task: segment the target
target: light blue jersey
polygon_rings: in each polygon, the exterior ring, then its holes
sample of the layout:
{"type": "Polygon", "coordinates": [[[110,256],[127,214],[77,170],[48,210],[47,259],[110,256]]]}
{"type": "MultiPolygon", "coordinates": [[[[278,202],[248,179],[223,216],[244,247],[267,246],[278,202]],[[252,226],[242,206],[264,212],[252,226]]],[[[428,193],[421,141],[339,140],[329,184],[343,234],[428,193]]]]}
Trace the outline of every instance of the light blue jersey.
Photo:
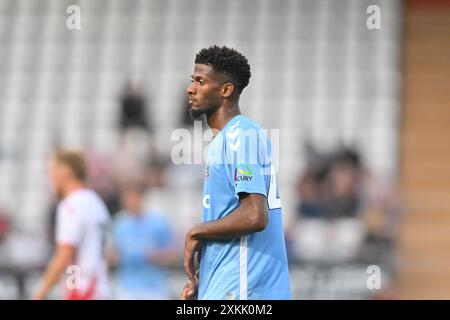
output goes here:
{"type": "Polygon", "coordinates": [[[288,267],[282,222],[281,207],[273,166],[271,162],[272,157],[271,142],[267,135],[255,122],[239,114],[229,121],[220,133],[213,139],[209,145],[203,203],[203,222],[221,219],[230,214],[239,207],[239,193],[257,193],[266,197],[268,208],[268,224],[263,231],[232,240],[222,241],[202,241],[202,258],[200,266],[199,289],[199,299],[291,299],[288,267]]]}
{"type": "Polygon", "coordinates": [[[172,230],[165,217],[156,213],[144,213],[138,216],[133,216],[131,213],[121,212],[115,220],[113,233],[114,243],[119,256],[118,275],[119,291],[131,296],[136,293],[147,294],[148,297],[168,297],[168,279],[165,269],[159,266],[151,263],[149,257],[152,253],[170,249],[173,242],[172,230]]]}

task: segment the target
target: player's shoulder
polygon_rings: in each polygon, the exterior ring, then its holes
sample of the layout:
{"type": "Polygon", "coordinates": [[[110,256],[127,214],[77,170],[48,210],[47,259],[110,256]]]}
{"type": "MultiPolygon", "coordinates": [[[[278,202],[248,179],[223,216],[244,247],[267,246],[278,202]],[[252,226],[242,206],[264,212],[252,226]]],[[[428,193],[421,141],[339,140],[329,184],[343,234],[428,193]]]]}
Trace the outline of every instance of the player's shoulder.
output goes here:
{"type": "Polygon", "coordinates": [[[65,211],[76,211],[80,212],[80,214],[87,211],[91,212],[105,211],[107,214],[107,209],[102,199],[95,191],[90,189],[84,188],[73,193],[68,196],[61,202],[60,207],[65,211]]]}
{"type": "Polygon", "coordinates": [[[85,200],[84,189],[80,190],[78,190],[73,192],[69,194],[60,202],[59,207],[63,212],[72,212],[79,211],[78,209],[84,204],[85,200]]]}
{"type": "Polygon", "coordinates": [[[243,137],[256,138],[261,135],[262,129],[260,125],[250,118],[242,115],[239,115],[232,119],[225,129],[224,136],[226,141],[231,142],[236,141],[243,138],[243,137]]]}
{"type": "Polygon", "coordinates": [[[127,227],[131,222],[132,224],[132,220],[130,217],[129,213],[128,213],[123,209],[115,213],[113,220],[112,218],[112,221],[115,229],[120,230],[127,227]]]}
{"type": "Polygon", "coordinates": [[[259,124],[255,121],[247,116],[239,115],[232,119],[229,124],[225,127],[224,139],[228,147],[234,151],[240,150],[244,144],[253,143],[256,145],[258,141],[265,140],[267,135],[259,124]]]}
{"type": "Polygon", "coordinates": [[[251,130],[249,129],[261,130],[261,126],[254,120],[247,116],[241,115],[237,115],[239,116],[234,117],[227,126],[226,130],[227,132],[239,130],[251,130]]]}
{"type": "Polygon", "coordinates": [[[92,206],[99,206],[97,205],[103,201],[101,199],[96,192],[90,189],[83,189],[74,193],[67,198],[67,202],[75,204],[77,206],[83,207],[87,206],[91,207],[92,206]]]}
{"type": "Polygon", "coordinates": [[[59,204],[57,209],[58,215],[66,216],[69,215],[71,216],[76,214],[79,211],[77,201],[74,201],[73,197],[65,197],[59,204]]]}

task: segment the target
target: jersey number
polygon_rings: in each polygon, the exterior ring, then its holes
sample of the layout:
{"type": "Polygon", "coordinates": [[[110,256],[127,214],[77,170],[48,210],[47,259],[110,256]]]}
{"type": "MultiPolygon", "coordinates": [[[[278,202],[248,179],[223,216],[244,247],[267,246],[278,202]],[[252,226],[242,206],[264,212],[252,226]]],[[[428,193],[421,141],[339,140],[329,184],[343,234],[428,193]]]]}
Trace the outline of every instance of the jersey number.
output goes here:
{"type": "Polygon", "coordinates": [[[271,210],[281,208],[281,200],[277,195],[277,191],[278,189],[276,180],[274,167],[271,163],[271,168],[270,173],[271,171],[269,190],[268,195],[268,199],[267,199],[269,210],[271,210]]]}

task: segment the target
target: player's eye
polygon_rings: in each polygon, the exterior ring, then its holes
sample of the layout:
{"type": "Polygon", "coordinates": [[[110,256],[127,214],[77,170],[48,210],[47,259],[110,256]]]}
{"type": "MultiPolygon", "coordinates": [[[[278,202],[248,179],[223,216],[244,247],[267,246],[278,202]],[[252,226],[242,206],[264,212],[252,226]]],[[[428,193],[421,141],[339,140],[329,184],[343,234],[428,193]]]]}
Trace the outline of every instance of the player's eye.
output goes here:
{"type": "Polygon", "coordinates": [[[204,80],[199,80],[199,84],[202,85],[204,85],[205,81],[204,83],[204,80]]]}

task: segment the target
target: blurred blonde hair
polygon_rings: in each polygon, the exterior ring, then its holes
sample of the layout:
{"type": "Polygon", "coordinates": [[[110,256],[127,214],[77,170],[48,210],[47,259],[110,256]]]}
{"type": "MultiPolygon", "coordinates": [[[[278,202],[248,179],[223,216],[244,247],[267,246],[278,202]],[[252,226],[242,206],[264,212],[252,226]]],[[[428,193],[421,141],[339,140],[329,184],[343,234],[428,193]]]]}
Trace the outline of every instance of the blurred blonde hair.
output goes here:
{"type": "Polygon", "coordinates": [[[75,177],[79,180],[83,182],[87,181],[88,173],[88,166],[86,158],[82,151],[74,150],[61,149],[56,151],[53,156],[54,160],[59,163],[64,164],[69,167],[75,177]]]}

